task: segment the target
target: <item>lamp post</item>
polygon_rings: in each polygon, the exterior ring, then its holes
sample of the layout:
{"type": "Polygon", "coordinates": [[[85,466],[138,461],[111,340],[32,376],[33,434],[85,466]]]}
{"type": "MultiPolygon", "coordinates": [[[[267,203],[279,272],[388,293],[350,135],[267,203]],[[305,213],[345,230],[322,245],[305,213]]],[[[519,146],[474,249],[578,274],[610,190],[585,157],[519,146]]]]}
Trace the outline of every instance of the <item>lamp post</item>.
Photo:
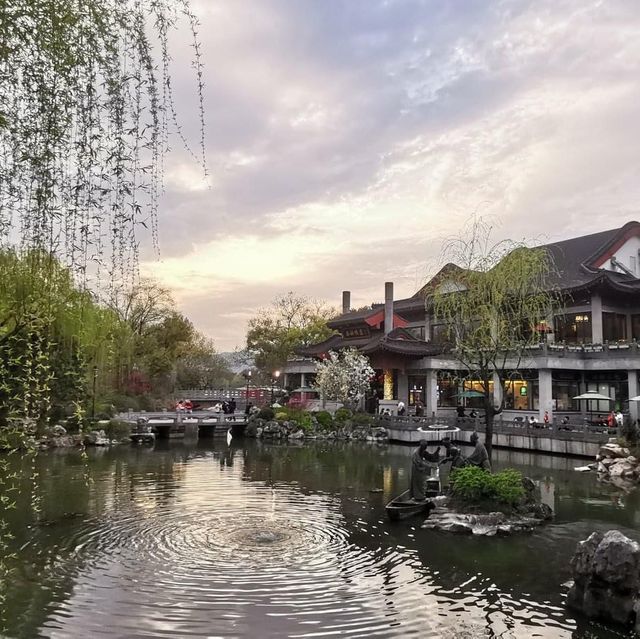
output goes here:
{"type": "Polygon", "coordinates": [[[92,397],[92,413],[91,415],[92,421],[95,421],[95,414],[96,392],[96,385],[98,373],[98,367],[94,365],[93,370],[93,374],[92,397]]]}
{"type": "Polygon", "coordinates": [[[246,380],[246,385],[245,406],[245,411],[249,403],[249,386],[252,373],[251,369],[248,369],[245,374],[246,380]]]}
{"type": "Polygon", "coordinates": [[[280,371],[276,370],[273,374],[271,386],[271,405],[273,405],[274,401],[274,386],[278,379],[280,375],[280,371]]]}

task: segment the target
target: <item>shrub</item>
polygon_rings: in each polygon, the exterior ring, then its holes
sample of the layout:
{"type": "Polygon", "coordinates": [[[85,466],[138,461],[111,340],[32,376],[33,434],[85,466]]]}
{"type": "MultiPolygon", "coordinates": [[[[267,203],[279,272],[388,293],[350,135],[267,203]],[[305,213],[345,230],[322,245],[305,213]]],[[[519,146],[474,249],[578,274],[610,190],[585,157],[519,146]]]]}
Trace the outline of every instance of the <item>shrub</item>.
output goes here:
{"type": "Polygon", "coordinates": [[[270,407],[264,407],[260,409],[260,410],[257,416],[258,418],[266,421],[270,421],[274,419],[275,415],[274,410],[270,407]]]}
{"type": "Polygon", "coordinates": [[[103,428],[107,437],[111,440],[121,440],[129,435],[131,430],[131,425],[127,422],[116,419],[111,419],[103,428]]]}
{"type": "Polygon", "coordinates": [[[326,429],[331,427],[333,424],[333,418],[328,411],[321,411],[317,413],[316,412],[315,417],[321,427],[326,429]]]}
{"type": "Polygon", "coordinates": [[[453,471],[450,478],[452,491],[455,496],[467,502],[474,502],[491,501],[514,506],[524,495],[521,473],[510,468],[494,474],[476,466],[467,466],[453,471]]]}
{"type": "Polygon", "coordinates": [[[334,418],[336,422],[344,422],[350,419],[353,415],[352,411],[346,408],[339,408],[335,413],[334,418]]]}
{"type": "Polygon", "coordinates": [[[288,413],[283,411],[280,411],[275,414],[275,417],[276,421],[285,421],[290,418],[289,417],[288,413]]]}
{"type": "Polygon", "coordinates": [[[373,421],[372,416],[366,413],[356,413],[352,415],[351,420],[354,425],[362,427],[367,427],[372,425],[373,421]]]}

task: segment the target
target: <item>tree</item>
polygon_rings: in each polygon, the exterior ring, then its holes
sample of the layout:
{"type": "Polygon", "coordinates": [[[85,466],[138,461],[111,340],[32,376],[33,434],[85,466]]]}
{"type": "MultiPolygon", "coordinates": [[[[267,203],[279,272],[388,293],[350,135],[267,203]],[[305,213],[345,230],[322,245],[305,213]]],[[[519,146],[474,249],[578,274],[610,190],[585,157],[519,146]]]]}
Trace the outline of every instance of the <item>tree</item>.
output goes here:
{"type": "Polygon", "coordinates": [[[355,409],[371,387],[371,381],[375,373],[369,362],[368,358],[360,353],[355,349],[345,349],[338,353],[331,351],[328,358],[320,362],[317,367],[316,385],[320,390],[325,398],[342,402],[347,407],[355,409]]]}
{"type": "Polygon", "coordinates": [[[178,361],[177,376],[176,384],[178,388],[185,389],[193,388],[202,389],[220,388],[234,379],[235,375],[224,358],[216,352],[213,340],[200,334],[196,334],[188,350],[178,361]]]}
{"type": "Polygon", "coordinates": [[[494,416],[504,409],[504,392],[499,392],[500,401],[495,403],[492,387],[495,382],[503,390],[505,384],[518,370],[530,347],[539,343],[540,336],[536,331],[536,326],[551,315],[559,300],[555,292],[548,290],[548,277],[553,267],[548,254],[543,248],[528,248],[524,244],[507,241],[491,243],[491,226],[481,219],[474,219],[466,233],[449,241],[445,249],[445,256],[461,268],[447,268],[447,275],[439,279],[434,291],[428,294],[426,301],[436,319],[446,325],[451,353],[466,370],[468,377],[479,382],[483,398],[486,426],[486,448],[491,457],[494,416]]]}
{"type": "Polygon", "coordinates": [[[325,340],[334,332],[326,326],[326,322],[336,315],[336,311],[323,302],[289,292],[285,295],[275,299],[269,308],[260,310],[258,315],[249,321],[247,336],[247,350],[253,355],[256,369],[269,380],[273,371],[282,368],[298,347],[309,345],[325,340]]]}
{"type": "Polygon", "coordinates": [[[138,282],[112,298],[110,306],[123,322],[127,323],[135,335],[142,335],[149,326],[160,323],[172,313],[175,303],[169,289],[160,285],[157,281],[151,278],[143,278],[138,282]]]}

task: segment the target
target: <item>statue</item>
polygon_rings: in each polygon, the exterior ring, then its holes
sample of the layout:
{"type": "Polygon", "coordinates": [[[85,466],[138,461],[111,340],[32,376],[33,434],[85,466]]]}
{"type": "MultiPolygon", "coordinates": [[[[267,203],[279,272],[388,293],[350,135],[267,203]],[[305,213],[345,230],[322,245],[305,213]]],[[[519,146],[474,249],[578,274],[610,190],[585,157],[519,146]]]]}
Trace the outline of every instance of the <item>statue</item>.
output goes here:
{"type": "Polygon", "coordinates": [[[485,445],[479,440],[478,432],[473,432],[470,438],[470,442],[475,448],[471,455],[464,460],[467,465],[475,465],[491,472],[491,465],[485,445]]]}
{"type": "Polygon", "coordinates": [[[418,447],[412,455],[412,460],[410,486],[410,494],[412,499],[416,501],[426,501],[425,484],[427,477],[431,475],[431,471],[434,465],[438,463],[440,447],[433,453],[429,453],[427,449],[429,442],[426,440],[421,440],[418,447]]]}

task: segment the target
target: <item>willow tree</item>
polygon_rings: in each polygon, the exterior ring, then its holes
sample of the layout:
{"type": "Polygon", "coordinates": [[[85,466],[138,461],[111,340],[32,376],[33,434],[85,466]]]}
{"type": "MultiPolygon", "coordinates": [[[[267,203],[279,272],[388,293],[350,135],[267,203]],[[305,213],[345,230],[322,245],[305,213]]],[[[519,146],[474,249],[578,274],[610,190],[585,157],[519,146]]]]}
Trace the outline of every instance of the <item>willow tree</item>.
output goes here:
{"type": "Polygon", "coordinates": [[[481,390],[485,414],[487,450],[491,456],[494,417],[503,411],[505,403],[503,390],[506,382],[512,379],[540,339],[539,326],[552,314],[558,303],[558,298],[554,290],[550,290],[550,276],[554,267],[545,248],[528,248],[525,244],[508,241],[492,243],[490,226],[481,219],[475,219],[463,235],[449,241],[444,249],[447,259],[460,267],[450,268],[427,299],[427,305],[438,322],[445,324],[451,354],[465,370],[468,378],[477,381],[481,390]],[[493,393],[494,384],[499,386],[501,392],[493,393]]]}
{"type": "MultiPolygon", "coordinates": [[[[67,266],[82,291],[102,286],[115,298],[136,280],[140,238],[146,233],[157,247],[157,210],[162,187],[163,161],[172,134],[177,134],[204,169],[204,141],[201,64],[196,19],[185,0],[0,0],[0,247],[12,246],[26,256],[38,279],[48,267],[67,266]],[[171,78],[170,33],[184,22],[193,45],[194,88],[201,121],[199,147],[196,152],[188,145],[177,118],[171,78]]],[[[47,368],[39,365],[42,354],[52,352],[44,342],[23,365],[43,376],[34,387],[46,402],[47,368]]],[[[51,315],[41,315],[35,345],[52,335],[51,315]]],[[[28,402],[24,409],[34,410],[43,402],[28,402]]],[[[19,300],[8,300],[9,307],[19,300]]]]}

